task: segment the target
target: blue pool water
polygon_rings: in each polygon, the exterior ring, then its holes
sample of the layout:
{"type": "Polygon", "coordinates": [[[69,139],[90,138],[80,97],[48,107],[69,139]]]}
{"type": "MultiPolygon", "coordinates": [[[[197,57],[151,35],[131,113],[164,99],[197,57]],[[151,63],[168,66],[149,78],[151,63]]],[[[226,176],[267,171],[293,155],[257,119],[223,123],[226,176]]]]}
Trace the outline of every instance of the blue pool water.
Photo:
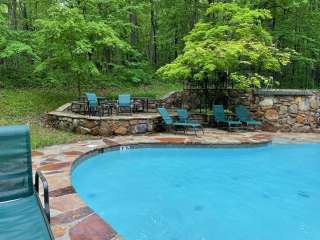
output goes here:
{"type": "Polygon", "coordinates": [[[293,145],[271,145],[254,148],[145,148],[108,152],[92,157],[78,165],[72,173],[72,181],[75,188],[88,205],[110,224],[127,240],[287,240],[320,240],[320,144],[293,145]]]}

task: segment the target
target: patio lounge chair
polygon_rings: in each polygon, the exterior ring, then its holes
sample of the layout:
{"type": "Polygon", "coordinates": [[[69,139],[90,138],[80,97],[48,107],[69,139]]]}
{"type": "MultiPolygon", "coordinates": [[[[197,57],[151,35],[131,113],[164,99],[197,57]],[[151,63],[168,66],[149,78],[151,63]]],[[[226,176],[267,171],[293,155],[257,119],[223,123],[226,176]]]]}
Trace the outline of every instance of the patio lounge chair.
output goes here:
{"type": "Polygon", "coordinates": [[[199,121],[192,119],[190,119],[189,114],[187,110],[188,109],[177,109],[178,118],[178,122],[183,123],[199,124],[201,126],[200,128],[204,134],[204,132],[203,127],[199,121]]]}
{"type": "Polygon", "coordinates": [[[236,107],[235,111],[237,116],[240,121],[248,127],[252,126],[253,127],[255,128],[263,126],[262,125],[262,123],[253,119],[251,116],[249,110],[244,106],[240,105],[236,107]]]}
{"type": "Polygon", "coordinates": [[[23,126],[7,126],[5,127],[0,127],[0,239],[7,240],[53,240],[54,238],[49,225],[50,218],[49,201],[48,186],[46,180],[40,172],[36,172],[35,183],[33,187],[32,176],[32,171],[31,156],[29,132],[28,128],[23,126]],[[39,177],[44,185],[44,209],[42,206],[39,197],[39,177]]]}
{"type": "Polygon", "coordinates": [[[130,114],[132,114],[133,108],[133,102],[130,95],[128,94],[122,94],[118,96],[117,107],[117,114],[121,113],[123,109],[127,110],[130,114]]]}
{"type": "Polygon", "coordinates": [[[159,112],[166,126],[167,126],[174,129],[176,132],[177,130],[177,128],[182,128],[184,131],[185,134],[188,129],[193,129],[195,133],[196,136],[197,134],[197,129],[201,129],[203,127],[198,123],[189,123],[177,122],[173,121],[172,117],[171,117],[166,109],[167,108],[158,108],[158,112],[159,112]]]}
{"type": "Polygon", "coordinates": [[[213,108],[214,120],[217,124],[218,127],[223,126],[221,127],[225,127],[230,130],[234,128],[240,128],[242,124],[240,121],[230,120],[225,117],[224,111],[224,107],[221,105],[214,105],[213,108]]]}

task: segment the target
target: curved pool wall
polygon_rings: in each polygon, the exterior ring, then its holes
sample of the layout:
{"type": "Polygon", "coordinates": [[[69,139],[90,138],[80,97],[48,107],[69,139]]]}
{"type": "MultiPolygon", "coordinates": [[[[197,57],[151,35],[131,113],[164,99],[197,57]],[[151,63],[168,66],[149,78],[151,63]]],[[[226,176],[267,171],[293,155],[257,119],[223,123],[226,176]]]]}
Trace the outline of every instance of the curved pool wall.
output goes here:
{"type": "MultiPolygon", "coordinates": [[[[160,143],[156,142],[148,143],[135,143],[121,144],[117,144],[113,146],[109,146],[107,147],[94,149],[83,154],[75,160],[72,164],[71,170],[71,174],[81,163],[88,160],[92,157],[109,152],[124,150],[124,151],[128,150],[146,148],[175,148],[173,147],[182,148],[257,148],[272,145],[272,140],[264,140],[260,142],[250,143],[231,143],[229,144],[225,143],[221,144],[211,143],[205,144],[207,143],[174,143],[168,142],[160,143]]],[[[275,145],[286,144],[286,142],[282,142],[275,145]]],[[[295,144],[301,144],[300,142],[295,144]]]]}
{"type": "MultiPolygon", "coordinates": [[[[309,147],[320,149],[318,144],[307,144],[273,145],[269,144],[229,146],[225,145],[137,144],[138,145],[118,146],[94,151],[78,159],[73,166],[72,175],[73,186],[88,205],[107,222],[111,224],[124,238],[129,240],[146,239],[164,239],[189,240],[224,239],[228,240],[253,239],[265,240],[281,238],[285,240],[306,239],[313,240],[320,239],[320,234],[316,227],[319,222],[320,210],[316,203],[320,200],[319,191],[315,190],[320,183],[315,177],[317,169],[320,170],[319,161],[311,161],[315,168],[311,169],[309,164],[306,168],[305,161],[310,158],[315,159],[320,155],[320,150],[312,152],[309,147]],[[155,171],[145,171],[122,172],[120,176],[114,176],[122,170],[127,171],[141,161],[141,152],[160,150],[168,153],[172,150],[176,151],[176,155],[181,155],[181,152],[192,150],[208,151],[209,150],[229,152],[254,150],[266,154],[269,159],[274,162],[273,156],[267,153],[273,148],[284,148],[289,147],[290,162],[295,161],[295,170],[286,169],[287,165],[277,159],[277,165],[273,162],[270,166],[264,161],[251,166],[251,170],[235,174],[234,161],[222,172],[217,171],[214,180],[202,172],[205,167],[199,168],[198,163],[191,167],[187,173],[188,178],[175,175],[182,168],[176,166],[167,172],[173,171],[169,178],[171,188],[162,188],[158,186],[158,180],[152,180],[149,186],[139,180],[149,179],[156,175],[162,163],[152,167],[155,171]],[[107,165],[119,163],[119,154],[127,156],[120,161],[129,165],[113,168],[113,172],[105,171],[99,181],[93,179],[97,169],[95,159],[103,156],[107,157],[99,163],[107,163],[107,165]],[[85,165],[92,163],[93,165],[94,176],[87,169],[79,174],[81,181],[75,180],[77,172],[85,165]],[[200,176],[206,177],[200,185],[190,183],[191,179],[196,179],[200,176]],[[309,150],[298,159],[297,148],[303,147],[309,150]],[[201,190],[202,185],[209,189],[215,186],[216,192],[210,190],[207,197],[201,190]],[[154,192],[141,192],[145,187],[158,190],[154,192]],[[294,172],[303,170],[303,176],[295,175],[294,172]],[[261,163],[267,171],[261,174],[261,163]],[[276,170],[280,171],[283,175],[273,174],[276,170]],[[90,187],[83,188],[83,183],[88,183],[90,187]],[[185,195],[191,187],[193,193],[185,195]],[[217,185],[205,185],[213,182],[217,185]],[[133,156],[137,150],[139,155],[133,156]],[[256,173],[253,177],[248,173],[256,173]],[[168,204],[165,199],[170,199],[168,204]],[[257,194],[252,198],[253,193],[257,194]],[[267,179],[271,181],[261,181],[267,179]]],[[[223,157],[224,161],[219,163],[220,169],[225,167],[228,154],[223,157]]],[[[147,159],[159,158],[159,154],[152,153],[147,159]]],[[[241,161],[241,154],[236,154],[235,161],[241,161]]],[[[184,159],[189,159],[191,155],[184,155],[184,159]]],[[[196,156],[200,158],[199,151],[196,156]]],[[[255,156],[250,152],[250,157],[255,156]]]]}

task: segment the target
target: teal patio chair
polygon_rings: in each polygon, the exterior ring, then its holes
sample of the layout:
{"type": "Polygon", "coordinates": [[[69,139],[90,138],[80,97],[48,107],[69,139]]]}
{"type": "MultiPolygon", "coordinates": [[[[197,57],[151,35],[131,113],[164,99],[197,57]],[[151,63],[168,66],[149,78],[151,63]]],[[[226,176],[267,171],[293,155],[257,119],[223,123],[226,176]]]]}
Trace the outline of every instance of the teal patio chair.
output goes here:
{"type": "Polygon", "coordinates": [[[197,129],[201,129],[203,127],[198,123],[191,123],[175,122],[169,114],[166,108],[158,108],[158,112],[159,112],[163,120],[165,125],[169,127],[174,129],[176,132],[178,128],[182,128],[185,134],[188,129],[194,129],[192,130],[196,133],[194,134],[197,135],[197,129]]]}
{"type": "Polygon", "coordinates": [[[245,106],[239,105],[240,106],[236,106],[235,112],[239,120],[248,127],[255,127],[253,128],[261,127],[262,125],[262,123],[253,119],[249,111],[245,106]]]}
{"type": "Polygon", "coordinates": [[[225,127],[230,130],[236,128],[240,128],[242,124],[240,121],[230,120],[225,117],[224,111],[224,107],[221,105],[214,105],[213,108],[213,114],[214,120],[216,123],[218,127],[225,127]]]}
{"type": "Polygon", "coordinates": [[[96,115],[100,113],[101,116],[101,107],[99,105],[98,99],[95,93],[85,93],[85,95],[87,99],[88,109],[89,115],[96,115]]]}
{"type": "Polygon", "coordinates": [[[32,169],[30,143],[29,131],[27,127],[23,126],[6,126],[0,128],[0,239],[7,240],[53,240],[54,238],[49,226],[50,216],[49,203],[48,184],[44,177],[40,172],[36,172],[35,177],[35,186],[33,186],[32,175],[32,169]],[[39,178],[42,181],[44,190],[44,209],[39,198],[39,178]]]}
{"type": "Polygon", "coordinates": [[[190,119],[189,114],[187,109],[177,109],[178,118],[178,122],[183,123],[199,124],[201,126],[200,129],[201,129],[203,134],[204,134],[204,130],[202,125],[199,121],[192,119],[190,119]]]}
{"type": "Polygon", "coordinates": [[[122,111],[123,110],[127,110],[131,115],[133,111],[133,100],[131,99],[131,95],[127,94],[122,94],[118,96],[117,107],[117,114],[121,113],[122,111]]]}

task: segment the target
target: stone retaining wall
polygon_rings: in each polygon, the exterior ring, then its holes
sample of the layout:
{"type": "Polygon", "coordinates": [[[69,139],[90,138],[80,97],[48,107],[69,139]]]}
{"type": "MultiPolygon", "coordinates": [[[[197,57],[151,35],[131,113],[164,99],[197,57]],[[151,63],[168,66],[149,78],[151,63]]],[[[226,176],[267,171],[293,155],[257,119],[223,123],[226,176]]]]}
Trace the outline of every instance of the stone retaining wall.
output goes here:
{"type": "Polygon", "coordinates": [[[286,91],[281,92],[277,91],[270,91],[262,93],[257,92],[252,98],[251,107],[256,117],[264,122],[264,130],[291,132],[318,132],[319,128],[320,100],[320,93],[317,91],[308,92],[302,91],[303,92],[292,91],[294,92],[286,91]]]}
{"type": "MultiPolygon", "coordinates": [[[[208,96],[213,103],[227,105],[229,110],[234,111],[235,105],[245,105],[251,110],[253,117],[263,123],[262,130],[272,131],[295,132],[320,132],[320,91],[288,90],[263,90],[253,91],[231,90],[217,90],[215,91],[209,91],[208,96]]],[[[91,117],[70,113],[70,104],[66,104],[54,112],[48,113],[45,120],[46,125],[52,127],[71,131],[83,134],[88,134],[105,136],[118,135],[127,135],[157,131],[161,121],[160,116],[156,113],[147,113],[135,114],[131,116],[91,117]]],[[[163,106],[169,109],[183,106],[190,109],[197,109],[201,103],[200,100],[203,95],[199,92],[184,91],[186,92],[173,92],[162,98],[151,101],[149,108],[156,112],[156,106],[163,106]]]]}
{"type": "Polygon", "coordinates": [[[46,126],[78,133],[81,134],[90,134],[95,136],[130,135],[142,133],[154,132],[158,130],[159,123],[162,121],[158,114],[150,114],[146,117],[137,115],[133,117],[127,116],[101,117],[95,117],[81,116],[81,115],[63,112],[51,112],[46,115],[45,122],[46,126]]]}
{"type": "MultiPolygon", "coordinates": [[[[149,109],[151,113],[145,113],[135,114],[131,116],[127,115],[116,115],[105,117],[96,117],[79,115],[71,112],[71,104],[67,103],[54,111],[46,114],[44,121],[45,125],[52,128],[65,130],[82,134],[88,134],[96,136],[131,135],[158,131],[161,127],[161,123],[162,119],[155,109],[159,106],[163,106],[169,109],[181,106],[182,92],[172,92],[160,99],[154,99],[149,101],[149,109]]],[[[139,98],[135,100],[139,103],[139,98]]]]}
{"type": "MultiPolygon", "coordinates": [[[[209,101],[216,104],[222,104],[229,107],[227,108],[233,112],[236,105],[246,105],[252,112],[253,117],[263,122],[263,130],[272,131],[295,132],[320,132],[319,126],[320,108],[320,91],[294,90],[261,90],[253,91],[231,90],[211,90],[208,94],[209,101]]],[[[190,92],[186,91],[183,95],[183,105],[190,109],[196,109],[200,107],[199,95],[202,95],[198,92],[190,92]]]]}

